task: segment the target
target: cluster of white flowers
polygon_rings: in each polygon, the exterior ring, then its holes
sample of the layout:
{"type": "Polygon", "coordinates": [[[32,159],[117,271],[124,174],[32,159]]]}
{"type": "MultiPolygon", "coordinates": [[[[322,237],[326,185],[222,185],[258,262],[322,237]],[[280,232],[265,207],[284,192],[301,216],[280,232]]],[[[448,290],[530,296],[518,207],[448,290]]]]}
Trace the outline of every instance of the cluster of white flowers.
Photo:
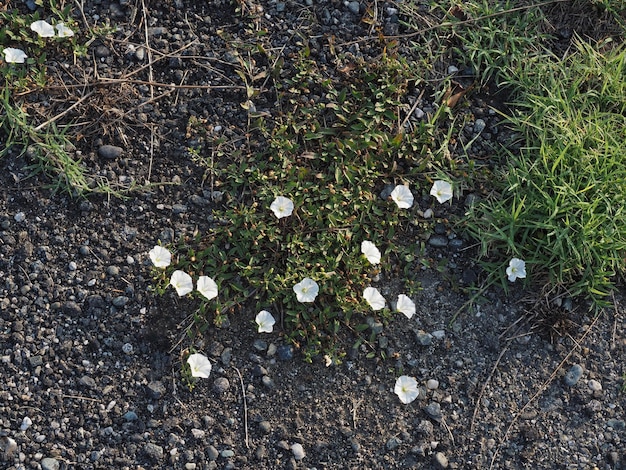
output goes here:
{"type": "MultiPolygon", "coordinates": [[[[409,404],[419,396],[418,382],[414,377],[403,375],[397,379],[394,390],[402,403],[409,404]]],[[[306,277],[292,287],[297,299],[301,303],[313,303],[320,292],[319,285],[312,278],[306,277]]],[[[193,377],[208,378],[211,371],[211,364],[208,358],[201,354],[196,353],[190,355],[187,361],[193,377]]],[[[193,281],[190,275],[181,270],[177,270],[172,273],[170,283],[176,290],[180,297],[193,292],[193,281]]],[[[292,216],[294,209],[293,200],[279,195],[270,205],[270,209],[278,219],[292,216]]],[[[391,193],[391,199],[402,209],[409,209],[413,204],[414,198],[407,185],[397,185],[391,193]]],[[[362,296],[374,311],[384,309],[388,303],[377,288],[370,286],[364,289],[362,296]]],[[[149,253],[152,262],[156,268],[165,268],[171,264],[172,254],[163,246],[155,246],[149,253]]],[[[448,182],[439,180],[434,182],[430,194],[436,198],[440,204],[453,198],[452,186],[448,182]]],[[[218,296],[218,287],[214,280],[207,276],[200,276],[197,282],[197,291],[209,300],[218,296]]],[[[399,294],[394,309],[410,319],[416,314],[416,306],[412,299],[404,294],[399,294]]],[[[255,320],[259,333],[271,333],[276,322],[272,314],[266,310],[262,310],[256,316],[255,320]]],[[[364,240],[361,244],[361,252],[372,265],[380,264],[382,255],[380,251],[372,241],[364,240]]],[[[525,261],[513,257],[506,271],[509,281],[513,282],[518,278],[526,278],[525,261]]]]}
{"type": "MultiPolygon", "coordinates": [[[[175,288],[178,295],[182,297],[190,293],[194,290],[193,285],[193,281],[190,275],[181,270],[177,270],[172,273],[169,285],[175,288]]],[[[206,298],[210,300],[218,296],[218,287],[216,283],[212,278],[203,275],[198,278],[196,286],[197,291],[206,298]]],[[[172,255],[166,248],[157,245],[149,252],[149,256],[154,266],[158,268],[165,268],[171,264],[172,255]]]]}
{"type": "MultiPolygon", "coordinates": [[[[74,36],[74,32],[61,21],[54,26],[43,20],[36,20],[30,26],[31,30],[35,32],[40,38],[49,38],[54,37],[65,38],[74,36]]],[[[22,49],[16,48],[8,47],[2,50],[5,62],[10,63],[24,63],[28,56],[22,49]]]]}

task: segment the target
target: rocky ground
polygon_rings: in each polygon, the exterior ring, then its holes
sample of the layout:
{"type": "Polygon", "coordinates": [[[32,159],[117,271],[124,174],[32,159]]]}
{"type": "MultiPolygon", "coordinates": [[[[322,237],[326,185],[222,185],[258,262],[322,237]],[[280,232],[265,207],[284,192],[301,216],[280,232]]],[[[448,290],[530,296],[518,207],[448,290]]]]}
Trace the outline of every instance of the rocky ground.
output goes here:
{"type": "MultiPolygon", "coordinates": [[[[91,25],[111,21],[119,32],[90,44],[88,60],[73,67],[53,62],[50,75],[99,83],[73,111],[92,118],[75,147],[94,178],[123,188],[131,183],[164,183],[130,193],[127,199],[97,195],[84,201],[45,189],[46,177],[28,177],[29,157],[10,156],[0,162],[0,467],[10,469],[135,469],[146,468],[203,469],[355,468],[364,469],[441,468],[626,469],[625,313],[621,294],[599,318],[586,315],[584,306],[565,298],[561,304],[524,302],[526,293],[514,290],[510,298],[495,290],[486,294],[489,302],[450,321],[467,299],[455,286],[474,277],[470,253],[454,244],[429,244],[425,258],[448,261],[437,269],[423,269],[415,273],[423,288],[416,299],[419,313],[411,320],[397,318],[377,333],[378,354],[369,359],[364,350],[352,350],[344,364],[328,367],[321,361],[308,364],[276,332],[260,337],[253,326],[254,311],[230,316],[227,327],[210,329],[196,344],[214,363],[212,375],[190,391],[181,380],[180,343],[194,307],[191,301],[153,295],[148,252],[159,240],[166,242],[208,227],[213,200],[202,169],[187,153],[186,127],[190,115],[206,118],[214,130],[233,140],[245,137],[247,113],[240,105],[245,91],[229,66],[223,34],[248,36],[250,26],[230,2],[167,0],[156,4],[100,1],[84,2],[75,17],[91,25]],[[400,374],[415,376],[422,386],[418,400],[404,406],[393,392],[395,378],[400,374]],[[170,89],[156,84],[180,84],[170,89]]],[[[377,34],[360,20],[367,6],[358,2],[308,1],[304,4],[273,2],[239,4],[270,32],[274,47],[297,48],[297,32],[309,35],[316,60],[328,61],[324,35],[335,35],[337,46],[367,55],[370,42],[353,43],[377,34]]],[[[393,4],[378,4],[378,20],[387,35],[402,32],[393,4]]],[[[67,104],[52,90],[29,97],[31,104],[62,110],[67,104]]],[[[493,126],[494,115],[476,98],[472,110],[480,126],[493,126]]],[[[255,105],[273,113],[270,97],[255,105]]],[[[70,91],[75,102],[85,90],[70,91]]],[[[438,235],[450,234],[451,227],[444,227],[438,235]]]]}

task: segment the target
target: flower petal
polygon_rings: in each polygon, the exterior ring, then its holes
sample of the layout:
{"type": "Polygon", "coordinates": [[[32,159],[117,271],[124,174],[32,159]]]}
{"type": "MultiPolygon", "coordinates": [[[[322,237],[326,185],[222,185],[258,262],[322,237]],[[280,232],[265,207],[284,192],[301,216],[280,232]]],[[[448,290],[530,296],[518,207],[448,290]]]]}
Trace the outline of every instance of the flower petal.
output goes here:
{"type": "Polygon", "coordinates": [[[439,203],[443,203],[449,200],[453,197],[453,193],[451,184],[449,182],[441,180],[436,180],[431,189],[430,194],[436,198],[439,203]]]}
{"type": "Polygon", "coordinates": [[[317,283],[313,280],[307,277],[298,284],[294,285],[293,289],[296,294],[298,301],[303,303],[314,302],[319,292],[319,287],[317,283]]]}
{"type": "Polygon", "coordinates": [[[368,303],[374,311],[376,311],[385,308],[386,302],[384,298],[376,288],[372,287],[367,287],[363,292],[363,297],[368,303]]]}
{"type": "Polygon", "coordinates": [[[416,312],[416,307],[414,302],[407,296],[401,293],[398,297],[396,305],[396,310],[402,313],[410,319],[416,312]]]}
{"type": "Polygon", "coordinates": [[[418,386],[417,381],[414,377],[413,378],[405,375],[398,377],[395,384],[394,391],[398,396],[402,403],[406,404],[410,403],[416,399],[419,395],[419,390],[418,386]]]}
{"type": "Polygon", "coordinates": [[[294,208],[294,204],[290,199],[283,196],[279,196],[271,203],[270,208],[274,213],[277,218],[289,217],[292,213],[294,208]]]}
{"type": "Polygon", "coordinates": [[[208,378],[210,374],[212,369],[212,365],[207,357],[201,354],[196,353],[190,355],[187,360],[190,367],[192,376],[202,378],[208,378]]]}
{"type": "Polygon", "coordinates": [[[41,37],[47,38],[55,36],[55,32],[54,27],[50,24],[43,20],[38,20],[30,24],[31,30],[37,33],[41,37]]]}
{"type": "Polygon", "coordinates": [[[161,246],[157,245],[149,252],[150,258],[154,266],[160,268],[164,268],[170,265],[171,261],[171,253],[165,248],[161,246]]]}
{"type": "Polygon", "coordinates": [[[28,57],[24,51],[20,49],[14,48],[8,48],[3,49],[3,53],[5,57],[5,62],[10,63],[24,63],[26,58],[28,57]]]}
{"type": "Polygon", "coordinates": [[[374,244],[374,243],[368,240],[366,240],[361,243],[361,253],[365,255],[365,256],[371,264],[379,264],[381,259],[381,254],[378,248],[374,244]]]}
{"type": "Polygon", "coordinates": [[[184,272],[180,270],[175,270],[172,274],[170,281],[170,285],[172,285],[176,290],[179,296],[183,296],[193,291],[193,282],[191,276],[184,272]]]}
{"type": "Polygon", "coordinates": [[[56,29],[57,29],[58,37],[70,37],[74,36],[74,34],[73,30],[66,26],[64,23],[60,22],[55,25],[56,29]]]}
{"type": "Polygon", "coordinates": [[[406,209],[410,208],[413,205],[414,199],[413,195],[407,185],[397,185],[391,193],[391,197],[399,208],[406,209]]]}
{"type": "Polygon", "coordinates": [[[258,326],[258,332],[261,333],[265,332],[270,334],[273,330],[273,325],[277,322],[274,318],[271,313],[265,310],[261,310],[256,316],[255,320],[258,326]]]}
{"type": "Polygon", "coordinates": [[[215,281],[211,278],[207,276],[200,276],[197,282],[197,290],[205,297],[210,300],[218,296],[218,287],[215,281]]]}

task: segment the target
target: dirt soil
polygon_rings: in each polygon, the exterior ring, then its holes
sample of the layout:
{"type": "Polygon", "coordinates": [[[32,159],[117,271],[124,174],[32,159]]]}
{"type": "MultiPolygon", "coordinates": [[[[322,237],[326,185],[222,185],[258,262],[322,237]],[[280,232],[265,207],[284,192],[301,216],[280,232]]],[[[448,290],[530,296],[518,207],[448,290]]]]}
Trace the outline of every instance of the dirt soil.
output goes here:
{"type": "MultiPolygon", "coordinates": [[[[166,243],[209,228],[215,201],[203,167],[189,153],[188,119],[193,115],[237,148],[253,147],[243,82],[235,72],[234,44],[269,33],[264,41],[289,62],[307,41],[313,58],[334,74],[336,53],[375,60],[380,51],[379,34],[405,34],[394,4],[307,0],[303,3],[267,1],[235,5],[229,1],[166,0],[158,2],[87,0],[72,7],[81,28],[108,23],[118,31],[89,44],[88,57],[75,63],[51,60],[47,72],[56,86],[27,96],[30,115],[43,122],[77,103],[58,123],[83,119],[74,150],[94,179],[120,188],[151,183],[149,188],[130,192],[126,199],[96,195],[85,201],[48,190],[46,176],[29,177],[29,156],[18,156],[20,148],[0,162],[0,465],[7,469],[372,469],[441,468],[626,469],[625,312],[620,294],[613,299],[615,307],[594,318],[575,299],[537,298],[514,284],[510,298],[496,288],[486,293],[487,303],[453,317],[469,298],[460,287],[477,279],[471,242],[427,243],[424,255],[434,267],[414,270],[422,289],[415,299],[418,312],[410,321],[401,314],[377,333],[374,358],[368,348],[352,349],[343,363],[327,367],[322,358],[309,365],[283,338],[280,327],[266,336],[256,333],[253,311],[239,311],[221,328],[210,327],[193,345],[213,361],[213,374],[190,391],[181,380],[181,354],[194,303],[170,294],[154,296],[148,252],[159,240],[166,243]],[[421,387],[420,398],[405,406],[393,392],[395,379],[402,374],[416,377],[421,387]]],[[[489,109],[489,96],[469,95],[471,113],[493,132],[497,118],[489,109]]],[[[270,90],[255,100],[256,110],[271,116],[280,111],[270,90]]],[[[437,207],[434,216],[442,221],[435,235],[452,240],[457,235],[437,207]]],[[[379,283],[384,294],[393,292],[394,278],[388,272],[379,283]]],[[[474,151],[483,158],[487,150],[478,139],[474,151]]],[[[454,200],[454,210],[462,212],[466,200],[454,200]]],[[[399,37],[408,52],[411,39],[399,37]]],[[[435,98],[424,96],[423,109],[435,98]]],[[[425,210],[428,197],[417,201],[425,210]]],[[[27,11],[21,1],[12,6],[27,11]]]]}

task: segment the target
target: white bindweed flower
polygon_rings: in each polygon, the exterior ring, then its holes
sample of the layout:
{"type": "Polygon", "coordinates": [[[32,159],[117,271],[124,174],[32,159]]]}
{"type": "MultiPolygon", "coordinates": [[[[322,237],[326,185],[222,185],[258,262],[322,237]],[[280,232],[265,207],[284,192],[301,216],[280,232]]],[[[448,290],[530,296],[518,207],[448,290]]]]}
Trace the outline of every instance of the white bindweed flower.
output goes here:
{"type": "Polygon", "coordinates": [[[361,243],[361,253],[365,255],[365,256],[371,264],[379,264],[381,259],[381,254],[378,248],[370,241],[366,240],[361,243]]]}
{"type": "Polygon", "coordinates": [[[279,196],[271,203],[270,208],[274,213],[277,218],[289,217],[292,213],[294,208],[294,204],[290,199],[283,196],[279,196]]]}
{"type": "Polygon", "coordinates": [[[218,296],[218,287],[215,281],[211,278],[207,276],[199,276],[197,283],[197,290],[205,297],[210,300],[218,296]]]}
{"type": "Polygon", "coordinates": [[[411,403],[413,401],[419,396],[419,390],[417,382],[415,378],[404,375],[397,378],[395,385],[394,391],[399,397],[401,402],[405,404],[411,403]]]}
{"type": "Polygon", "coordinates": [[[207,357],[203,355],[198,353],[194,353],[188,357],[187,362],[189,364],[192,376],[202,378],[208,378],[210,374],[212,369],[212,365],[207,357]]]}
{"type": "Polygon", "coordinates": [[[41,37],[46,38],[55,36],[55,32],[54,27],[50,24],[43,20],[39,20],[34,22],[30,26],[31,30],[37,33],[41,37]]]}
{"type": "Polygon", "coordinates": [[[398,297],[396,305],[396,310],[404,314],[409,320],[416,312],[416,307],[414,302],[407,296],[401,293],[398,297]]]}
{"type": "Polygon", "coordinates": [[[271,333],[273,330],[273,325],[277,322],[274,318],[271,313],[265,310],[261,310],[256,316],[255,320],[258,326],[258,333],[271,333]]]}
{"type": "Polygon", "coordinates": [[[172,274],[170,281],[170,285],[172,285],[176,290],[179,296],[183,296],[193,291],[193,282],[191,276],[184,272],[180,270],[175,270],[172,274]]]}
{"type": "Polygon", "coordinates": [[[55,25],[57,32],[58,37],[70,37],[74,36],[74,34],[73,30],[66,26],[64,23],[61,22],[55,25]]]}
{"type": "Polygon", "coordinates": [[[28,57],[24,51],[20,49],[14,48],[7,48],[3,49],[4,59],[7,63],[24,63],[26,58],[28,57]]]}
{"type": "Polygon", "coordinates": [[[400,209],[408,209],[413,205],[414,199],[413,195],[410,190],[408,186],[404,185],[397,185],[391,193],[391,197],[400,209]]]}
{"type": "Polygon", "coordinates": [[[368,287],[364,289],[363,294],[364,299],[365,299],[374,311],[376,311],[385,308],[386,302],[384,298],[376,288],[372,287],[368,287]]]}
{"type": "Polygon", "coordinates": [[[170,265],[171,261],[171,253],[165,248],[161,246],[157,245],[149,252],[150,258],[154,266],[160,268],[164,268],[170,265]]]}
{"type": "Polygon", "coordinates": [[[319,287],[317,283],[313,280],[307,277],[298,284],[294,285],[293,289],[296,294],[298,301],[304,303],[310,302],[314,302],[316,297],[319,292],[319,287]]]}
{"type": "Polygon", "coordinates": [[[439,203],[443,203],[449,200],[453,197],[453,193],[451,184],[449,182],[441,180],[436,180],[431,189],[430,194],[436,198],[439,203]]]}
{"type": "Polygon", "coordinates": [[[506,270],[506,274],[508,275],[508,280],[514,283],[517,278],[525,278],[526,274],[525,261],[517,258],[511,258],[509,265],[506,270]]]}

